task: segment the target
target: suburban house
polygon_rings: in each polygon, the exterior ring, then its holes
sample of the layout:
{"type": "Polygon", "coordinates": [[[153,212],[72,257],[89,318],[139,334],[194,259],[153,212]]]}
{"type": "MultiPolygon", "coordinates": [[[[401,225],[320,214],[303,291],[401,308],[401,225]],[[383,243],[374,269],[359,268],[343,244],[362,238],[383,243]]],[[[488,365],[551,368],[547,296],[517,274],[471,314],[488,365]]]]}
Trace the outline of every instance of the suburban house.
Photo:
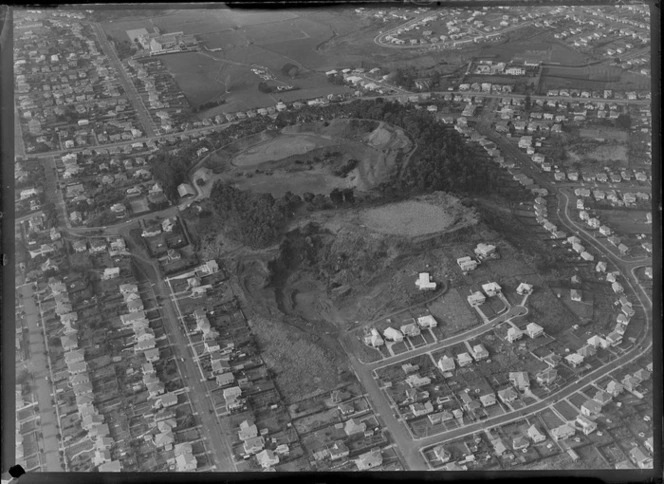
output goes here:
{"type": "Polygon", "coordinates": [[[437,327],[437,322],[433,316],[431,315],[427,315],[419,317],[418,316],[417,323],[421,328],[432,328],[437,327]]]}
{"type": "Polygon", "coordinates": [[[653,460],[650,456],[649,458],[639,447],[635,447],[630,450],[629,455],[630,459],[641,469],[651,469],[653,466],[653,460]]]}
{"type": "Polygon", "coordinates": [[[366,428],[366,423],[362,422],[358,423],[353,417],[345,422],[344,427],[344,431],[348,436],[365,432],[366,428]]]}
{"type": "Polygon", "coordinates": [[[496,247],[493,245],[483,243],[479,243],[474,250],[476,256],[481,259],[485,259],[493,255],[496,251],[496,247]]]}
{"type": "Polygon", "coordinates": [[[517,388],[522,391],[527,390],[530,386],[529,378],[527,372],[522,371],[520,372],[509,372],[509,378],[510,382],[517,388]]]}
{"type": "Polygon", "coordinates": [[[465,256],[457,259],[457,263],[463,272],[468,272],[476,269],[479,263],[473,259],[469,256],[465,256]]]}
{"type": "Polygon", "coordinates": [[[535,338],[540,336],[544,333],[544,329],[539,325],[533,322],[530,322],[526,327],[526,331],[530,338],[535,338]]]}
{"type": "Polygon", "coordinates": [[[487,349],[481,344],[477,344],[472,348],[473,352],[473,356],[476,361],[480,361],[488,358],[489,357],[489,353],[487,349]]]}
{"type": "Polygon", "coordinates": [[[483,284],[482,286],[482,290],[486,293],[488,297],[492,297],[498,295],[501,291],[501,286],[494,282],[489,282],[491,283],[483,284]]]}
{"type": "Polygon", "coordinates": [[[279,458],[273,451],[268,449],[265,449],[260,452],[256,454],[257,461],[262,468],[266,469],[270,468],[279,463],[279,458]]]}
{"type": "Polygon", "coordinates": [[[512,343],[522,338],[523,334],[523,332],[517,328],[513,327],[508,328],[507,337],[507,341],[511,343],[512,343]]]}
{"type": "Polygon", "coordinates": [[[539,431],[535,425],[531,425],[528,429],[527,432],[528,436],[534,443],[538,443],[543,441],[546,440],[546,436],[539,432],[539,431]]]}
{"type": "Polygon", "coordinates": [[[434,446],[433,452],[436,457],[441,463],[445,463],[449,461],[451,458],[451,454],[448,450],[447,451],[443,445],[439,445],[435,447],[434,446]]]}
{"type": "Polygon", "coordinates": [[[551,435],[555,441],[566,439],[575,435],[576,432],[574,427],[566,423],[562,425],[551,430],[551,435]]]}
{"type": "Polygon", "coordinates": [[[421,416],[429,414],[433,412],[433,406],[429,400],[423,403],[418,402],[410,405],[410,409],[415,417],[421,416]]]}
{"type": "Polygon", "coordinates": [[[518,395],[512,386],[498,391],[498,398],[504,403],[509,403],[518,399],[518,395]]]}
{"type": "Polygon", "coordinates": [[[620,395],[623,391],[624,388],[622,384],[614,380],[613,380],[608,383],[606,388],[606,392],[614,397],[620,395]]]}
{"type": "Polygon", "coordinates": [[[380,335],[377,329],[372,328],[370,334],[364,336],[364,343],[369,346],[376,347],[383,346],[384,342],[383,338],[380,335]]]}
{"type": "Polygon", "coordinates": [[[251,455],[255,454],[259,452],[263,449],[265,445],[265,439],[261,436],[256,436],[258,437],[249,438],[243,443],[243,448],[246,454],[251,455]]]}
{"type": "Polygon", "coordinates": [[[333,445],[329,447],[329,453],[331,460],[338,460],[349,456],[349,449],[343,441],[336,441],[333,445]]]}
{"type": "Polygon", "coordinates": [[[566,356],[565,359],[569,365],[573,368],[575,368],[582,364],[585,358],[577,353],[573,353],[571,354],[566,356]]]}
{"type": "Polygon", "coordinates": [[[388,327],[383,333],[384,338],[391,341],[398,342],[403,341],[403,334],[398,330],[391,327],[388,327]]]}
{"type": "Polygon", "coordinates": [[[593,421],[583,415],[578,415],[575,422],[580,429],[585,435],[589,435],[597,429],[597,424],[593,421]]]}
{"type": "Polygon", "coordinates": [[[552,384],[556,380],[558,376],[558,371],[554,368],[547,368],[541,371],[542,372],[537,373],[536,378],[539,383],[543,385],[548,385],[552,384]]]}
{"type": "Polygon", "coordinates": [[[421,290],[436,290],[437,284],[431,280],[431,276],[427,273],[419,273],[418,278],[415,283],[417,287],[421,290]]]}
{"type": "Polygon", "coordinates": [[[445,372],[454,370],[456,366],[455,361],[453,358],[446,356],[448,355],[443,355],[438,361],[437,365],[441,371],[445,372]]]}
{"type": "Polygon", "coordinates": [[[476,291],[467,297],[468,302],[471,306],[475,307],[483,304],[486,300],[486,298],[482,292],[476,291]]]}
{"type": "Polygon", "coordinates": [[[497,402],[495,394],[492,392],[488,393],[487,393],[480,396],[479,399],[483,407],[488,407],[495,404],[497,402]]]}
{"type": "Polygon", "coordinates": [[[466,352],[465,352],[458,355],[457,356],[458,363],[460,367],[464,367],[467,366],[473,362],[473,360],[471,356],[466,352]]]}
{"type": "Polygon", "coordinates": [[[367,470],[378,467],[382,464],[383,460],[382,456],[381,449],[377,447],[366,453],[362,454],[355,460],[358,470],[362,471],[367,470]]]}
{"type": "Polygon", "coordinates": [[[533,290],[533,286],[530,284],[524,283],[520,283],[516,290],[517,294],[524,296],[524,295],[531,294],[533,290]]]}
{"type": "Polygon", "coordinates": [[[582,405],[581,408],[581,414],[587,417],[593,417],[601,413],[602,408],[600,404],[596,401],[591,399],[587,399],[582,405]]]}
{"type": "Polygon", "coordinates": [[[421,331],[415,322],[407,324],[401,326],[400,329],[401,333],[406,336],[410,337],[414,337],[420,335],[421,331]]]}

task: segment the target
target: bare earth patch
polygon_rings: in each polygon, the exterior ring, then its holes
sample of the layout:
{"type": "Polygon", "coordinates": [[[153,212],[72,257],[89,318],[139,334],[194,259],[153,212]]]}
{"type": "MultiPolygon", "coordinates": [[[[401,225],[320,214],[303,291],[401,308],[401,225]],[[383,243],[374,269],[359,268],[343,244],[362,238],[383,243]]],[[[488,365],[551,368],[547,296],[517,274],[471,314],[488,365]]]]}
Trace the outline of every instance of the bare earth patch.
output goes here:
{"type": "Polygon", "coordinates": [[[369,229],[380,233],[407,236],[412,237],[441,232],[456,227],[477,223],[477,217],[472,211],[461,205],[460,200],[445,194],[439,193],[429,197],[386,205],[368,210],[361,215],[361,220],[369,229]]]}

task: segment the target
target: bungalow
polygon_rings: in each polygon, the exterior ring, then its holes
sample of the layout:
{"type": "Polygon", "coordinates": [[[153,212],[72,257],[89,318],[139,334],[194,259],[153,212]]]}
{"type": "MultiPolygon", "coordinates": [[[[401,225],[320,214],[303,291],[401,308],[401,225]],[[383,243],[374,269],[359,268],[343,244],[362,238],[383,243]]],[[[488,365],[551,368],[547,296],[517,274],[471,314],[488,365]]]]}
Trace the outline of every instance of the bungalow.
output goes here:
{"type": "Polygon", "coordinates": [[[565,359],[569,365],[573,368],[575,368],[582,364],[585,358],[577,353],[573,353],[565,357],[565,359]]]}
{"type": "Polygon", "coordinates": [[[366,432],[366,422],[358,422],[353,417],[345,422],[344,427],[344,431],[348,436],[366,432]]]}
{"type": "Polygon", "coordinates": [[[507,337],[507,341],[511,343],[512,343],[522,338],[523,334],[523,332],[517,328],[513,327],[508,328],[507,337]]]}
{"type": "Polygon", "coordinates": [[[529,337],[534,339],[535,338],[540,336],[544,333],[544,329],[539,325],[533,322],[530,322],[526,327],[526,332],[528,333],[529,337]]]}
{"type": "Polygon", "coordinates": [[[597,429],[597,424],[592,420],[583,415],[578,415],[575,422],[580,429],[584,435],[589,435],[597,429]]]}
{"type": "Polygon", "coordinates": [[[349,453],[349,449],[343,441],[336,441],[333,445],[329,447],[329,453],[331,461],[337,460],[348,457],[349,453]]]}
{"type": "Polygon", "coordinates": [[[255,454],[259,452],[264,449],[265,444],[265,440],[261,435],[256,437],[249,438],[243,443],[243,448],[246,454],[251,455],[255,454]]]}
{"type": "Polygon", "coordinates": [[[427,385],[431,383],[431,379],[428,377],[422,377],[418,374],[412,374],[407,377],[405,381],[410,387],[415,388],[427,385]]]}
{"type": "Polygon", "coordinates": [[[602,261],[599,261],[596,266],[595,270],[602,273],[606,272],[607,266],[606,262],[602,261]]]}
{"type": "Polygon", "coordinates": [[[622,335],[621,335],[614,331],[607,335],[606,339],[611,347],[618,345],[622,340],[622,335]]]}
{"type": "Polygon", "coordinates": [[[492,439],[491,443],[494,449],[496,455],[500,457],[501,456],[507,451],[507,448],[503,442],[502,439],[498,438],[493,440],[492,439]]]}
{"type": "Polygon", "coordinates": [[[609,344],[608,343],[605,339],[596,335],[594,336],[593,336],[587,340],[587,344],[590,345],[594,346],[596,348],[600,348],[604,349],[608,348],[609,344]]]}
{"type": "Polygon", "coordinates": [[[558,375],[557,370],[553,368],[547,368],[537,373],[536,378],[539,383],[547,386],[553,383],[557,379],[558,375]]]}
{"type": "Polygon", "coordinates": [[[527,432],[528,437],[535,443],[544,442],[542,441],[546,440],[546,436],[541,433],[540,432],[535,425],[531,425],[528,429],[527,432]]]}
{"type": "Polygon", "coordinates": [[[624,288],[623,287],[618,281],[612,283],[612,288],[613,292],[617,294],[621,294],[624,292],[624,288]]]}
{"type": "Polygon", "coordinates": [[[196,191],[190,184],[186,183],[181,183],[177,188],[178,193],[181,198],[183,198],[192,197],[196,195],[196,191]]]}
{"type": "Polygon", "coordinates": [[[587,344],[577,349],[577,354],[585,358],[593,357],[596,353],[596,349],[593,345],[587,344]]]}
{"type": "Polygon", "coordinates": [[[581,302],[582,300],[582,291],[578,289],[571,289],[570,292],[570,298],[572,301],[581,302]]]}
{"type": "Polygon", "coordinates": [[[367,470],[378,467],[383,463],[382,453],[380,448],[377,447],[366,453],[362,454],[355,460],[358,470],[362,471],[367,470]]]}
{"type": "Polygon", "coordinates": [[[271,468],[276,465],[280,462],[279,458],[273,451],[268,449],[265,449],[255,455],[258,463],[262,468],[267,469],[271,468]]]}
{"type": "Polygon", "coordinates": [[[419,273],[418,278],[415,283],[417,287],[421,290],[435,290],[437,286],[436,282],[432,282],[431,277],[429,273],[419,273]]]}
{"type": "Polygon", "coordinates": [[[612,401],[612,395],[605,391],[600,389],[595,394],[593,398],[593,400],[600,404],[600,406],[604,406],[612,401]]]}
{"type": "Polygon", "coordinates": [[[114,267],[110,268],[105,268],[101,278],[104,280],[108,280],[113,279],[119,277],[120,273],[120,268],[118,267],[114,267]]]}
{"type": "Polygon", "coordinates": [[[634,377],[633,375],[628,374],[623,378],[622,383],[623,387],[627,390],[631,392],[637,389],[638,385],[640,384],[639,380],[634,377]]]}
{"type": "Polygon", "coordinates": [[[486,301],[486,297],[485,296],[482,292],[478,291],[476,291],[467,297],[467,301],[472,307],[476,307],[482,305],[486,301]]]}
{"type": "Polygon", "coordinates": [[[414,337],[420,335],[421,331],[415,322],[404,325],[403,324],[400,328],[401,333],[406,336],[410,337],[414,337]]]}
{"type": "Polygon", "coordinates": [[[415,417],[423,416],[429,414],[433,412],[433,406],[430,401],[423,402],[425,403],[418,402],[410,405],[409,407],[415,417]]]}
{"type": "Polygon", "coordinates": [[[458,360],[459,367],[463,367],[467,366],[473,362],[473,361],[472,357],[466,352],[457,355],[457,362],[458,360]]]}
{"type": "Polygon", "coordinates": [[[645,454],[639,447],[635,447],[630,450],[629,455],[631,460],[641,469],[649,469],[653,468],[653,459],[645,455],[645,454]]]}
{"type": "Polygon", "coordinates": [[[475,254],[481,259],[485,259],[493,255],[496,251],[496,247],[493,245],[483,243],[479,243],[474,250],[475,254]]]}
{"type": "Polygon", "coordinates": [[[437,460],[438,459],[443,464],[448,462],[451,458],[451,454],[449,451],[445,449],[444,445],[439,445],[435,447],[434,446],[433,452],[437,460]]]}
{"type": "Polygon", "coordinates": [[[417,323],[421,328],[433,328],[437,327],[437,322],[435,318],[431,315],[427,315],[419,317],[418,316],[417,323]]]}
{"type": "Polygon", "coordinates": [[[448,355],[444,355],[438,360],[437,364],[438,368],[443,372],[451,371],[455,369],[455,361],[454,359],[447,356],[448,355]]]}
{"type": "Polygon", "coordinates": [[[376,347],[382,346],[384,343],[383,339],[375,328],[372,328],[370,333],[364,337],[364,343],[369,346],[376,347]]]}
{"type": "Polygon", "coordinates": [[[487,349],[481,344],[477,344],[472,348],[473,352],[473,356],[476,361],[480,361],[488,358],[489,357],[489,353],[487,349]]]}
{"type": "Polygon", "coordinates": [[[509,379],[512,384],[520,390],[524,391],[528,389],[530,385],[529,380],[528,373],[524,371],[518,372],[509,372],[509,379]]]}
{"type": "Polygon", "coordinates": [[[480,396],[479,399],[483,407],[488,407],[495,404],[497,402],[495,393],[491,392],[490,393],[486,393],[480,396]]]}
{"type": "Polygon", "coordinates": [[[514,389],[515,388],[509,387],[498,391],[498,398],[504,403],[509,403],[518,399],[518,395],[514,389]]]}
{"type": "Polygon", "coordinates": [[[473,259],[469,256],[465,256],[457,259],[457,263],[463,272],[468,272],[476,269],[479,263],[473,259]]]}
{"type": "Polygon", "coordinates": [[[533,286],[530,284],[524,283],[520,283],[516,290],[517,294],[524,296],[524,295],[531,294],[533,290],[533,286]]]}
{"type": "Polygon", "coordinates": [[[573,436],[576,432],[575,428],[566,423],[562,425],[551,430],[551,435],[553,439],[557,441],[566,439],[573,436]]]}
{"type": "Polygon", "coordinates": [[[499,285],[495,282],[489,282],[491,283],[483,284],[482,287],[483,291],[486,293],[488,297],[492,297],[497,295],[501,293],[501,286],[499,285]]]}
{"type": "Polygon", "coordinates": [[[384,338],[395,342],[399,342],[403,341],[403,334],[398,330],[391,327],[388,327],[383,333],[384,338]]]}
{"type": "Polygon", "coordinates": [[[587,399],[582,405],[580,411],[581,409],[581,414],[587,417],[592,417],[596,416],[601,412],[602,408],[600,404],[596,401],[591,399],[587,399]]]}
{"type": "Polygon", "coordinates": [[[150,362],[155,362],[159,360],[160,358],[160,353],[158,348],[152,348],[144,351],[144,355],[147,361],[150,362]]]}
{"type": "Polygon", "coordinates": [[[514,438],[513,437],[512,446],[514,450],[519,450],[526,449],[530,446],[530,442],[522,435],[519,435],[514,438]]]}

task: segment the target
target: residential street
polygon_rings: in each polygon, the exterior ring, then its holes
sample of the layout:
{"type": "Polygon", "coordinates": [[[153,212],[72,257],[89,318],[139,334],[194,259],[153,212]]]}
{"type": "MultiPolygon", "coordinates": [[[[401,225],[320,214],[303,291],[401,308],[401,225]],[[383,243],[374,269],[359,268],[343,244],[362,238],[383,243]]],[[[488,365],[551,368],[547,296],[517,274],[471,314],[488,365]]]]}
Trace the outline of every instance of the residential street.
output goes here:
{"type": "Polygon", "coordinates": [[[138,252],[134,246],[132,252],[147,278],[152,285],[154,291],[161,301],[161,310],[163,322],[176,358],[176,362],[184,379],[185,385],[189,387],[188,397],[192,405],[197,412],[202,424],[201,429],[205,437],[207,446],[215,457],[216,471],[225,472],[237,471],[228,441],[228,433],[229,429],[223,430],[216,416],[206,383],[201,380],[201,374],[193,358],[193,349],[188,347],[188,343],[173,302],[170,297],[170,292],[160,274],[158,264],[136,256],[138,252]],[[178,360],[184,356],[184,363],[178,360]]]}
{"type": "Polygon", "coordinates": [[[43,446],[42,451],[45,457],[45,467],[41,470],[51,472],[64,472],[59,453],[61,443],[57,436],[60,434],[58,418],[55,407],[52,401],[52,387],[50,379],[49,363],[46,354],[46,347],[39,308],[33,297],[33,289],[31,284],[23,284],[23,276],[17,275],[17,290],[25,315],[25,327],[29,329],[30,353],[30,358],[27,369],[32,375],[31,385],[37,395],[40,419],[40,425],[43,438],[43,446]]]}
{"type": "Polygon", "coordinates": [[[116,53],[115,49],[111,46],[105,33],[99,23],[91,23],[94,29],[100,44],[107,58],[111,61],[118,72],[119,79],[124,89],[125,93],[129,98],[148,137],[154,137],[157,133],[151,116],[132,81],[129,77],[116,53]]]}

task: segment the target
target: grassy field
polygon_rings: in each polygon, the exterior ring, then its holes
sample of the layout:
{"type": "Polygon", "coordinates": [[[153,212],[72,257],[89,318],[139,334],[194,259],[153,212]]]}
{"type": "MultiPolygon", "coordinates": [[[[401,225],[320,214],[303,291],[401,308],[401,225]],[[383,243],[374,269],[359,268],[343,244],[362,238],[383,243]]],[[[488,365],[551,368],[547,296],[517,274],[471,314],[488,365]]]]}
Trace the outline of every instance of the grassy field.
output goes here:
{"type": "Polygon", "coordinates": [[[317,390],[333,390],[340,382],[335,359],[326,350],[305,338],[297,329],[284,323],[271,321],[261,317],[253,317],[251,324],[262,351],[263,358],[267,366],[275,371],[277,384],[286,401],[296,401],[301,399],[306,395],[317,390]]]}
{"type": "Polygon", "coordinates": [[[637,234],[644,233],[648,234],[652,232],[652,225],[645,223],[647,210],[609,210],[599,209],[596,214],[603,222],[612,227],[620,234],[637,234]]]}
{"type": "Polygon", "coordinates": [[[292,156],[303,155],[316,148],[333,144],[331,140],[314,135],[301,134],[297,135],[282,135],[272,139],[257,143],[235,157],[232,163],[240,167],[250,167],[271,161],[278,160],[292,156]]]}
{"type": "Polygon", "coordinates": [[[450,336],[478,324],[480,319],[475,312],[471,309],[466,300],[459,292],[458,289],[451,289],[443,297],[427,306],[430,312],[439,323],[439,326],[434,331],[439,328],[444,332],[445,336],[450,336]]]}
{"type": "Polygon", "coordinates": [[[401,235],[411,237],[426,234],[440,232],[455,224],[455,215],[438,206],[418,201],[406,201],[400,203],[383,206],[366,211],[363,215],[363,221],[370,229],[381,233],[401,235]]]}

